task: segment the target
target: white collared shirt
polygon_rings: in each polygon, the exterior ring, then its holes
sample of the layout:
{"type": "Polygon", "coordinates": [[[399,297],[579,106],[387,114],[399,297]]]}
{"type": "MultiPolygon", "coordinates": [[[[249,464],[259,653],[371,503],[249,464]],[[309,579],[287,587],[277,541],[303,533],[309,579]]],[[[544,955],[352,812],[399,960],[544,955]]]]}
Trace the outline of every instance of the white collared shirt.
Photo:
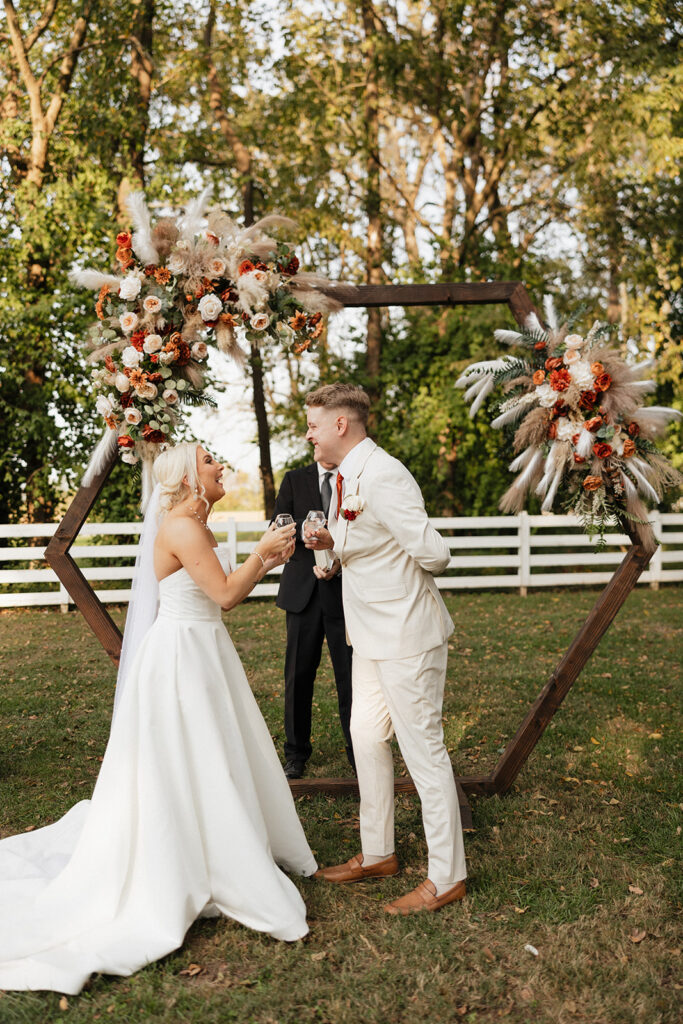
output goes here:
{"type": "MultiPolygon", "coordinates": [[[[349,451],[341,462],[337,471],[342,477],[342,499],[346,490],[346,481],[355,477],[365,458],[375,446],[375,442],[366,436],[349,451]]],[[[336,517],[337,509],[336,486],[334,486],[332,495],[329,518],[331,520],[336,517]]]]}

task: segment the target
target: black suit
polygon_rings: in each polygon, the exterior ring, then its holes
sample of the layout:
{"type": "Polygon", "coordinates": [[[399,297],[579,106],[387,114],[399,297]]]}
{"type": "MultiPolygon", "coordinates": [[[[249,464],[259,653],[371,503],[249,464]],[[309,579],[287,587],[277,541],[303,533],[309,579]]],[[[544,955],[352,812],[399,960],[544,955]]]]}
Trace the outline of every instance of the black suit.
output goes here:
{"type": "Polygon", "coordinates": [[[319,581],[313,573],[314,555],[301,541],[301,526],[309,511],[322,508],[317,464],[313,463],[305,467],[286,472],[277,497],[274,514],[289,513],[297,524],[297,539],[294,553],[283,569],[276,605],[286,611],[287,645],[285,661],[285,741],[284,751],[286,759],[304,762],[311,756],[311,712],[314,683],[321,656],[323,639],[327,639],[337,690],[340,720],[349,759],[353,764],[352,746],[350,733],[352,648],[347,644],[342,599],[341,576],[337,575],[329,581],[319,581]]]}

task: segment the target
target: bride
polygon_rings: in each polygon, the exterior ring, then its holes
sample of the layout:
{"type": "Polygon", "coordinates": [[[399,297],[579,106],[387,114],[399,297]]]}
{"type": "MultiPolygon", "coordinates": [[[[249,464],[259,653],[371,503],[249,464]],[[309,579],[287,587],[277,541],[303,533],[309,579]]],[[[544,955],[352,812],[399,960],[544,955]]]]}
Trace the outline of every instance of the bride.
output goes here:
{"type": "Polygon", "coordinates": [[[305,905],[295,885],[280,869],[309,876],[318,868],[301,827],[284,773],[232,642],[221,621],[221,612],[240,603],[267,571],[286,560],[294,549],[293,525],[266,531],[247,560],[232,571],[206,523],[210,508],[223,494],[220,465],[200,445],[180,444],[161,454],[154,465],[157,483],[145,520],[133,607],[129,608],[113,726],[92,799],[78,804],[53,825],[0,841],[0,989],[78,993],[94,971],[125,976],[180,947],[188,928],[198,916],[222,914],[278,939],[293,941],[307,934],[305,905]],[[153,623],[138,642],[139,631],[153,618],[153,623]]]}

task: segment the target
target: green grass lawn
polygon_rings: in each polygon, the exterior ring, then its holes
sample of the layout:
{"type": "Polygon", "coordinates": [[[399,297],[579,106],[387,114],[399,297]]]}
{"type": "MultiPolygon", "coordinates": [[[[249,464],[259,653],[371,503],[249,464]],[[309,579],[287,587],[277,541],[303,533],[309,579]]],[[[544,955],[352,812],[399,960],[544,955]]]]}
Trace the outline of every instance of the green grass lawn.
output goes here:
{"type": "MultiPolygon", "coordinates": [[[[381,906],[425,877],[426,861],[418,800],[404,796],[397,802],[397,849],[404,871],[395,879],[340,888],[311,880],[296,880],[309,910],[310,936],[295,944],[278,943],[225,920],[200,922],[190,930],[183,949],[126,980],[98,976],[81,996],[65,999],[54,993],[0,994],[0,1022],[229,1022],[269,1024],[363,1024],[444,1021],[619,1024],[679,1021],[681,997],[680,869],[681,796],[677,774],[683,632],[683,587],[633,593],[506,797],[473,799],[474,830],[466,836],[470,876],[466,901],[435,914],[393,919],[381,906]]],[[[115,672],[77,612],[12,610],[0,613],[0,836],[48,824],[91,791],[106,741],[115,672]]],[[[463,593],[446,598],[457,627],[451,645],[445,712],[446,741],[459,774],[481,773],[491,767],[595,600],[595,591],[536,592],[526,598],[506,593],[463,593]]],[[[282,744],[284,615],[270,602],[252,601],[225,617],[280,752],[282,744]]],[[[297,801],[309,842],[323,865],[346,859],[359,848],[356,800],[317,797],[297,801]]],[[[347,774],[330,667],[325,655],[315,699],[312,775],[347,774]]]]}

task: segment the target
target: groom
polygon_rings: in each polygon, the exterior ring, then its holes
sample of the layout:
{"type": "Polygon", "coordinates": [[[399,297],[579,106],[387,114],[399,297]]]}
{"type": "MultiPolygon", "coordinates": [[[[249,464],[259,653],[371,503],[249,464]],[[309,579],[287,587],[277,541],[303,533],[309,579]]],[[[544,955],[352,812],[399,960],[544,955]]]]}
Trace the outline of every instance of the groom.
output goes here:
{"type": "Polygon", "coordinates": [[[359,387],[338,383],[318,388],[307,396],[308,424],[306,439],[313,443],[315,460],[340,467],[329,513],[330,532],[322,528],[308,546],[331,549],[341,564],[346,629],[353,650],[351,731],[360,793],[360,827],[362,852],[344,864],[321,870],[325,880],[342,883],[398,874],[399,866],[394,851],[394,776],[390,741],[394,733],[420,798],[428,850],[428,878],[415,889],[384,907],[392,915],[434,910],[464,897],[466,868],[458,799],[450,760],[443,741],[442,706],[447,659],[447,638],[454,628],[432,576],[448,565],[449,547],[428,520],[419,486],[405,467],[366,436],[369,396],[359,387]]]}

